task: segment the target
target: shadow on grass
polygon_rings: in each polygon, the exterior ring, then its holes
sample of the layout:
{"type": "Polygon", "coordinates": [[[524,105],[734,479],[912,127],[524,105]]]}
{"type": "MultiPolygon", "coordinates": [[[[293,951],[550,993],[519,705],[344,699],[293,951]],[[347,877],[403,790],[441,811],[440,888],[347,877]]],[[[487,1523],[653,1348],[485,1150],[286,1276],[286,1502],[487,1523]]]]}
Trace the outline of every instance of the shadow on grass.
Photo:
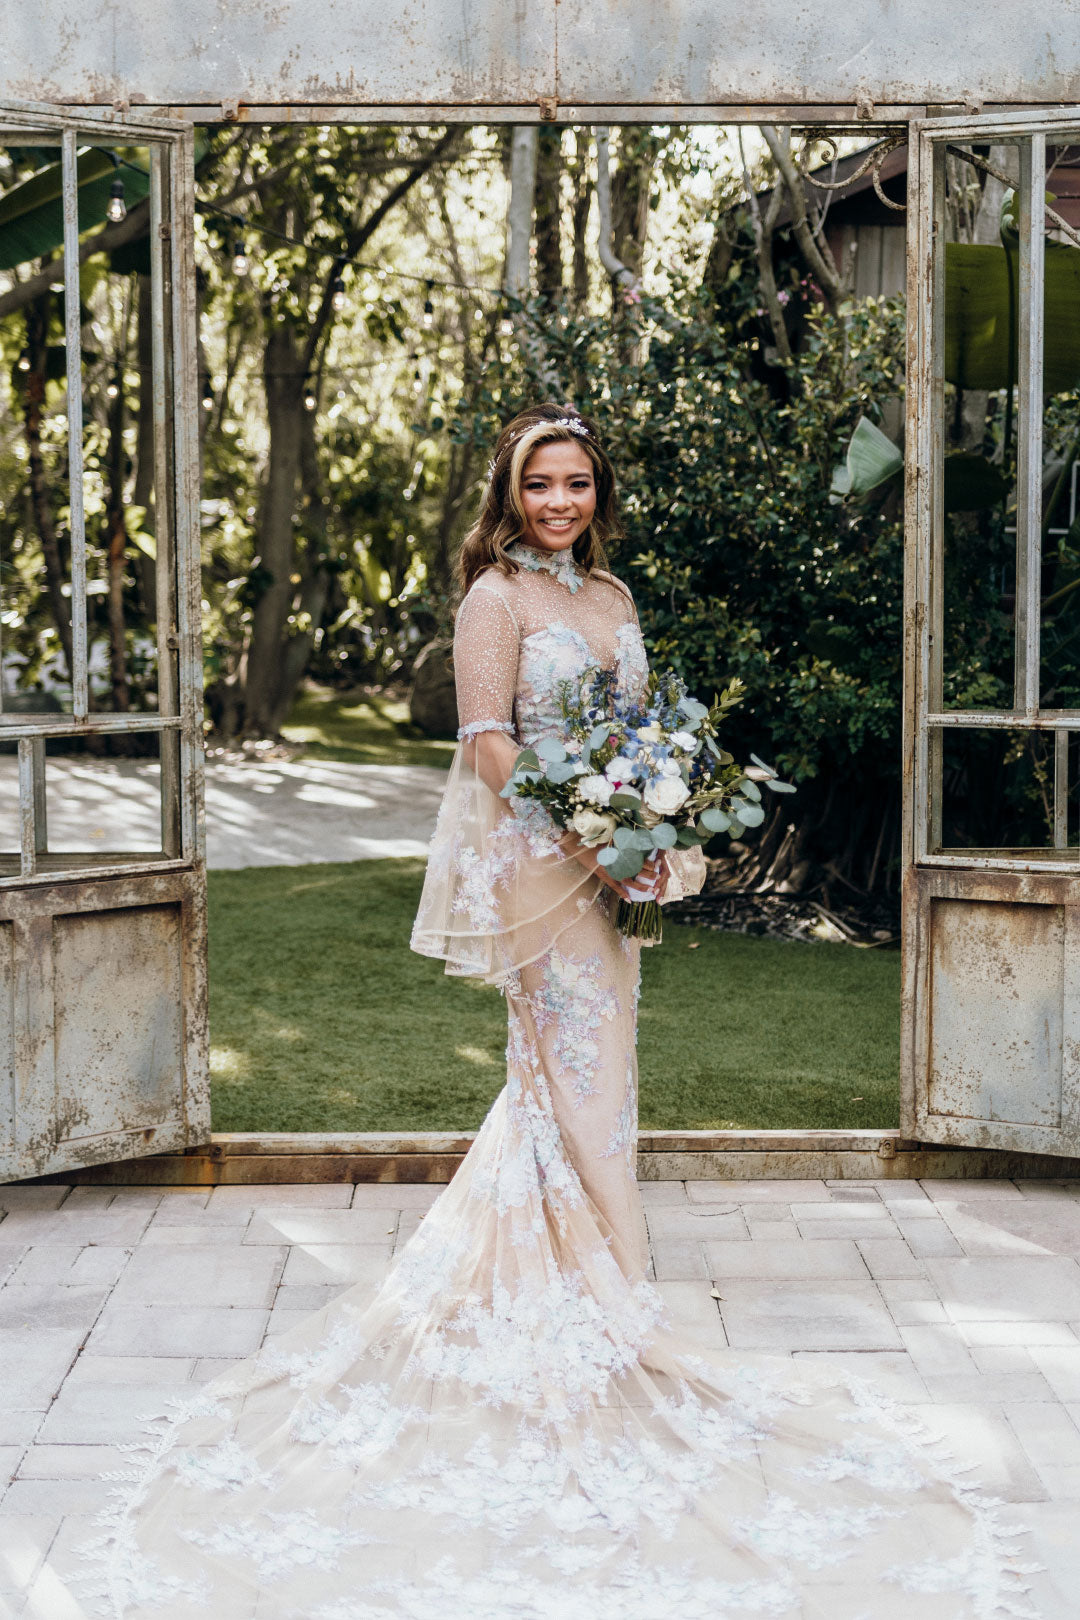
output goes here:
{"type": "Polygon", "coordinates": [[[281,732],[288,742],[303,745],[306,757],[361,764],[425,765],[449,768],[456,744],[452,739],[429,738],[409,722],[408,704],[362,689],[351,693],[310,686],[298,697],[281,732]]]}
{"type": "MultiPolygon", "coordinates": [[[[492,988],[446,977],[437,962],[412,954],[407,943],[424,873],[421,860],[397,859],[297,868],[272,867],[210,874],[210,957],[213,1124],[218,1131],[336,1131],[464,1129],[477,1127],[504,1081],[505,1007],[492,988]]],[[[641,1123],[645,1128],[895,1127],[898,1118],[899,954],[752,938],[669,924],[662,946],[644,951],[640,1021],[641,1123]]]]}

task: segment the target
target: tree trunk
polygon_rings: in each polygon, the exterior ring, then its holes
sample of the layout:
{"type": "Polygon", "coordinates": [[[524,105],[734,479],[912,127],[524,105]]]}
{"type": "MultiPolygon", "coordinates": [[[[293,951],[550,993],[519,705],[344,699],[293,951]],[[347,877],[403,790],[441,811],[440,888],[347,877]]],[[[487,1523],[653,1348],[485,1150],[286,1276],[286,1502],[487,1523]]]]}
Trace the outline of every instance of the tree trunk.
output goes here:
{"type": "Polygon", "coordinates": [[[617,145],[618,163],[612,175],[611,197],[612,247],[616,257],[636,278],[640,277],[648,229],[650,189],[660,142],[647,126],[624,126],[620,131],[617,145]]]}
{"type": "Polygon", "coordinates": [[[535,216],[537,284],[539,294],[554,301],[561,297],[563,290],[563,270],[561,240],[562,131],[558,128],[553,129],[543,128],[538,133],[538,149],[535,216]]]}
{"type": "MultiPolygon", "coordinates": [[[[131,504],[144,509],[143,529],[156,536],[156,522],[154,509],[155,491],[151,301],[150,276],[138,275],[136,329],[137,366],[139,377],[139,397],[134,480],[131,504]]],[[[137,560],[141,599],[148,622],[154,624],[157,618],[155,561],[140,549],[137,560]]]]}
{"type": "Polygon", "coordinates": [[[304,362],[293,331],[287,322],[274,320],[270,326],[264,354],[264,375],[269,436],[268,470],[259,525],[259,562],[269,579],[253,610],[251,638],[246,661],[244,730],[253,735],[275,735],[282,664],[282,644],[294,595],[295,545],[295,504],[300,466],[304,411],[303,402],[304,362]]]}
{"type": "Polygon", "coordinates": [[[122,379],[108,414],[109,444],[108,458],[109,482],[105,516],[107,571],[107,592],[111,694],[115,712],[126,712],[129,707],[129,690],[126,660],[126,627],[123,591],[124,570],[127,542],[123,496],[124,468],[123,435],[125,408],[122,379]]]}
{"type": "Polygon", "coordinates": [[[583,135],[577,133],[577,151],[573,172],[574,190],[572,210],[572,264],[571,279],[574,307],[578,313],[584,313],[588,303],[589,283],[586,233],[592,198],[592,187],[586,163],[588,145],[583,135]]]}
{"type": "Polygon", "coordinates": [[[49,481],[42,457],[41,424],[46,385],[47,341],[51,293],[47,291],[26,308],[27,355],[30,368],[26,374],[25,426],[28,454],[28,477],[31,507],[42,551],[47,587],[55,626],[63,653],[69,681],[73,679],[72,633],[69,603],[63,592],[66,570],[54,521],[49,490],[49,481]]]}
{"type": "Polygon", "coordinates": [[[300,480],[302,495],[304,535],[300,547],[300,581],[296,611],[296,625],[282,647],[278,682],[271,729],[276,735],[286,720],[298,685],[304,673],[316,634],[321,625],[331,582],[331,573],[326,564],[326,554],[329,511],[320,476],[312,413],[304,411],[300,426],[300,480]]]}
{"type": "Polygon", "coordinates": [[[538,145],[538,131],[535,125],[514,127],[511,145],[511,189],[507,220],[508,236],[506,255],[505,280],[507,291],[517,299],[525,300],[529,296],[531,277],[531,246],[537,173],[538,145]]]}

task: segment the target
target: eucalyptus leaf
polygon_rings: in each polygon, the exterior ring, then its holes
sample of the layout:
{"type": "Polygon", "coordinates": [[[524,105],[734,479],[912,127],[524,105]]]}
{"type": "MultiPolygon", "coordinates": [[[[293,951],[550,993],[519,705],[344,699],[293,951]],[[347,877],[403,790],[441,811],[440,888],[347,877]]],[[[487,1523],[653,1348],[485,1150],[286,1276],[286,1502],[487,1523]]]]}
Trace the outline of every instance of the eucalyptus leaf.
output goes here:
{"type": "Polygon", "coordinates": [[[641,805],[641,795],[637,790],[630,788],[624,788],[613,794],[609,802],[611,808],[615,810],[635,810],[641,805]]]}
{"type": "Polygon", "coordinates": [[[633,841],[630,846],[647,854],[652,852],[656,846],[653,835],[655,829],[641,828],[633,830],[632,837],[633,841]]]}
{"type": "Polygon", "coordinates": [[[576,762],[565,759],[561,761],[552,761],[548,766],[546,773],[547,780],[554,784],[560,784],[568,781],[579,774],[579,768],[576,762]]]}
{"type": "Polygon", "coordinates": [[[616,848],[623,849],[636,847],[637,829],[624,826],[618,826],[613,835],[613,842],[616,848]]]}
{"type": "Polygon", "coordinates": [[[751,800],[759,803],[761,796],[760,789],[756,783],[748,778],[742,777],[736,785],[736,790],[742,798],[751,800]]]}
{"type": "Polygon", "coordinates": [[[695,828],[688,826],[682,826],[677,831],[677,844],[682,847],[690,847],[699,846],[708,841],[709,834],[702,834],[695,828]]]}
{"type": "Polygon", "coordinates": [[[535,750],[531,748],[526,748],[521,751],[516,758],[514,767],[515,771],[519,770],[526,766],[539,767],[539,758],[535,750]]]}
{"type": "Polygon", "coordinates": [[[636,876],[641,870],[644,863],[644,856],[640,851],[630,849],[614,852],[615,860],[603,863],[610,874],[622,882],[636,876]]]}
{"type": "Polygon", "coordinates": [[[541,759],[552,763],[564,761],[567,757],[566,749],[558,739],[545,737],[536,744],[535,750],[541,759]]]}
{"type": "Polygon", "coordinates": [[[669,849],[675,846],[678,839],[678,831],[670,822],[662,821],[651,829],[651,838],[653,846],[658,849],[669,849]]]}
{"type": "Polygon", "coordinates": [[[770,778],[765,784],[773,793],[792,793],[796,792],[796,788],[794,784],[785,783],[775,779],[770,778]]]}
{"type": "Polygon", "coordinates": [[[732,824],[731,817],[718,806],[709,806],[701,812],[699,819],[701,825],[711,833],[717,833],[729,830],[732,824]]]}
{"type": "Polygon", "coordinates": [[[588,746],[591,751],[600,748],[607,739],[610,733],[610,726],[602,724],[595,727],[590,734],[588,741],[588,746]]]}
{"type": "Polygon", "coordinates": [[[762,824],[765,818],[765,810],[759,805],[743,801],[740,805],[738,812],[739,820],[747,827],[756,827],[762,824]]]}

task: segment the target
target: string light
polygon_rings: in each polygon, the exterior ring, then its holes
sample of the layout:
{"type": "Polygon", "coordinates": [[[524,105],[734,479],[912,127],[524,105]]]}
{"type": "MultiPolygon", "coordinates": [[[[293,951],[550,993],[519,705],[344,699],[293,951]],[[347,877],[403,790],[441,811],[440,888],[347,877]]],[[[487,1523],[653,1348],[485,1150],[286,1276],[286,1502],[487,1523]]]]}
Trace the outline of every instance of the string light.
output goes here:
{"type": "Polygon", "coordinates": [[[232,266],[234,274],[241,278],[249,275],[250,263],[243,240],[239,239],[234,242],[232,266]]]}
{"type": "Polygon", "coordinates": [[[116,399],[120,393],[120,383],[118,374],[115,374],[109,381],[106,388],[107,397],[110,399],[116,399]]]}
{"type": "Polygon", "coordinates": [[[333,276],[331,282],[331,305],[334,311],[339,313],[344,309],[346,301],[346,291],[342,273],[345,261],[344,257],[340,255],[335,258],[333,276]]]}
{"type": "Polygon", "coordinates": [[[215,398],[211,381],[208,377],[204,383],[201,399],[201,403],[204,410],[208,411],[212,410],[215,403],[215,398]]]}
{"type": "Polygon", "coordinates": [[[426,330],[430,330],[434,322],[434,308],[431,296],[432,288],[432,284],[429,280],[426,285],[426,293],[425,302],[423,308],[423,325],[426,330]]]}
{"type": "Polygon", "coordinates": [[[117,174],[111,183],[109,200],[106,211],[107,218],[112,223],[120,223],[126,218],[127,212],[123,179],[117,174]]]}
{"type": "Polygon", "coordinates": [[[505,316],[500,320],[499,327],[500,335],[504,337],[509,337],[513,335],[514,328],[512,318],[505,316]]]}
{"type": "Polygon", "coordinates": [[[313,385],[309,377],[304,383],[303,402],[304,409],[310,412],[316,411],[317,406],[317,396],[313,385]]]}
{"type": "Polygon", "coordinates": [[[28,372],[31,368],[31,363],[25,348],[20,354],[17,363],[18,370],[22,372],[28,372]]]}

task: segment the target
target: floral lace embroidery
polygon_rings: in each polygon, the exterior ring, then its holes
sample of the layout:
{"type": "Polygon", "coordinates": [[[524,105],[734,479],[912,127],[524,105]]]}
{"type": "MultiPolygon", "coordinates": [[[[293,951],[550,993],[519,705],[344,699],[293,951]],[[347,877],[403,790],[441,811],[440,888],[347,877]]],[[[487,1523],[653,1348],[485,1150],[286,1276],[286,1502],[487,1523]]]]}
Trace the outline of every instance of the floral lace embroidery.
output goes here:
{"type": "Polygon", "coordinates": [[[555,551],[542,550],[526,543],[516,542],[507,548],[507,552],[522,566],[530,571],[546,573],[567,587],[571,594],[576,593],[586,582],[587,576],[574,558],[572,548],[555,551]]]}
{"type": "Polygon", "coordinates": [[[615,1019],[619,1010],[614,990],[607,982],[602,959],[598,953],[580,961],[554,951],[543,959],[543,983],[530,999],[538,1031],[554,1026],[553,1051],[563,1073],[569,1075],[579,1103],[596,1092],[602,1051],[597,1036],[603,1021],[615,1019]]]}
{"type": "Polygon", "coordinates": [[[471,722],[459,728],[457,734],[458,740],[471,740],[477,735],[487,732],[501,732],[513,735],[514,729],[513,721],[505,720],[485,719],[471,722]]]}
{"type": "Polygon", "coordinates": [[[632,1175],[636,1173],[638,1110],[635,1055],[632,1050],[627,1053],[625,1087],[622,1105],[603,1153],[604,1158],[622,1155],[626,1160],[628,1172],[632,1175]]]}
{"type": "Polygon", "coordinates": [[[647,655],[639,626],[635,618],[619,626],[616,632],[616,668],[619,684],[625,692],[635,696],[643,691],[649,672],[647,655]]]}
{"type": "Polygon", "coordinates": [[[373,1537],[320,1520],[312,1510],[268,1513],[260,1520],[226,1521],[211,1531],[191,1530],[183,1532],[185,1540],[216,1555],[238,1555],[250,1560],[261,1580],[273,1581],[300,1568],[332,1570],[340,1567],[342,1554],[351,1548],[372,1543],[373,1537]]]}

